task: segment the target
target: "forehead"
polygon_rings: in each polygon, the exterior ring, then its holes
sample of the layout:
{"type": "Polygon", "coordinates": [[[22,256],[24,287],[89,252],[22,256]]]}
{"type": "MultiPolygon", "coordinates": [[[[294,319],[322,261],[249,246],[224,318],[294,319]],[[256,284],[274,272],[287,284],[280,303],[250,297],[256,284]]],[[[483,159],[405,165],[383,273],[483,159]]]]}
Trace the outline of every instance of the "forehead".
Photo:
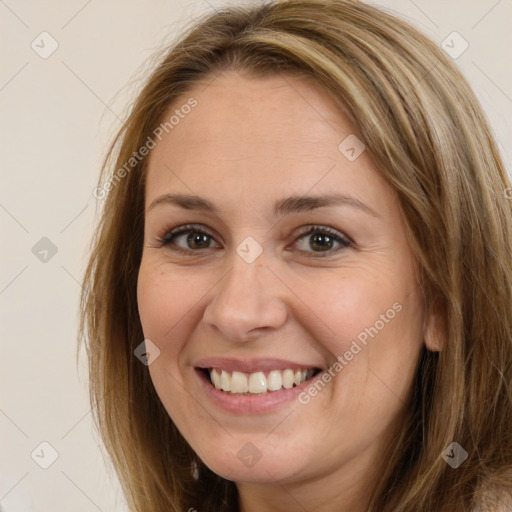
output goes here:
{"type": "Polygon", "coordinates": [[[357,137],[357,130],[341,112],[332,97],[314,81],[289,75],[274,75],[262,78],[247,77],[236,72],[226,72],[216,77],[199,83],[175,101],[164,117],[164,122],[174,114],[174,124],[151,151],[146,184],[146,206],[157,195],[170,189],[205,195],[231,194],[239,200],[257,191],[264,195],[283,188],[290,193],[300,193],[318,184],[317,192],[328,191],[341,186],[370,190],[383,187],[383,182],[371,167],[371,163],[364,153],[355,161],[349,161],[340,149],[340,144],[349,137],[357,137]],[[198,103],[191,109],[182,107],[192,100],[198,103]]]}

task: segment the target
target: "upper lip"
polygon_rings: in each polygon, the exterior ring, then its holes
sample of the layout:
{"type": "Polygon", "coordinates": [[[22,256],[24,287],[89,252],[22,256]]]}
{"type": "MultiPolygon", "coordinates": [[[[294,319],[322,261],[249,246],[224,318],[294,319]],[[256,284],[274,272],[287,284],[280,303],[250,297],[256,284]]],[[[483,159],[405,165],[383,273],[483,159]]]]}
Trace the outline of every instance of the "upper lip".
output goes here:
{"type": "Polygon", "coordinates": [[[201,369],[209,369],[214,368],[229,371],[239,371],[245,373],[252,373],[260,371],[264,372],[266,371],[292,369],[293,370],[305,369],[322,368],[321,364],[303,363],[281,359],[270,358],[258,359],[247,359],[223,358],[209,358],[198,361],[194,366],[201,369]]]}

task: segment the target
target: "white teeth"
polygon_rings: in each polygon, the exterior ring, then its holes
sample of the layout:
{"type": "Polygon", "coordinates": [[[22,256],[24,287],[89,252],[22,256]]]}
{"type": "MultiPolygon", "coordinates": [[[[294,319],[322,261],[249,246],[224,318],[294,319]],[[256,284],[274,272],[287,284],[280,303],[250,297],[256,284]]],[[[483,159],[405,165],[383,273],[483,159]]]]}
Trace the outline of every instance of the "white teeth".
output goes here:
{"type": "Polygon", "coordinates": [[[231,377],[228,373],[223,370],[222,370],[220,378],[221,384],[221,389],[224,391],[230,391],[231,387],[230,388],[231,382],[231,377]]]}
{"type": "Polygon", "coordinates": [[[243,373],[237,371],[233,371],[231,378],[231,386],[230,391],[233,393],[244,393],[249,391],[247,376],[243,373]]]}
{"type": "Polygon", "coordinates": [[[249,392],[254,393],[262,393],[267,391],[267,380],[263,372],[251,373],[249,379],[249,392]]]}
{"type": "Polygon", "coordinates": [[[267,389],[271,391],[275,391],[281,389],[282,385],[282,377],[281,372],[277,370],[274,370],[269,373],[267,380],[267,389]]]}
{"type": "Polygon", "coordinates": [[[219,374],[216,369],[213,369],[210,373],[211,378],[212,382],[216,389],[221,389],[221,379],[219,374]]]}
{"type": "Polygon", "coordinates": [[[314,375],[315,370],[295,370],[290,369],[270,371],[267,376],[261,371],[248,374],[238,371],[234,371],[230,373],[224,370],[210,369],[209,373],[213,386],[217,389],[236,394],[244,394],[248,393],[257,394],[265,393],[268,391],[277,391],[283,388],[290,389],[299,385],[314,375]]]}
{"type": "Polygon", "coordinates": [[[283,373],[283,387],[286,389],[290,389],[293,387],[294,381],[294,374],[293,370],[289,369],[285,369],[283,373]]]}

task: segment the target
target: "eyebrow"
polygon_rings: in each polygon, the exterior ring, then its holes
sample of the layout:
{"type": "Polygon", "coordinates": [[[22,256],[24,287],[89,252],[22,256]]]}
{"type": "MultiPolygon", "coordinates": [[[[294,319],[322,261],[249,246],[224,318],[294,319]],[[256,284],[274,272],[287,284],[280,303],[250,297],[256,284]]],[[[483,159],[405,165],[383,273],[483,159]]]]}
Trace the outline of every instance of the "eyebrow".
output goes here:
{"type": "MultiPolygon", "coordinates": [[[[298,213],[324,207],[341,206],[347,206],[355,208],[375,217],[380,217],[377,213],[367,205],[355,197],[343,194],[330,193],[330,194],[311,196],[302,196],[294,195],[277,201],[274,205],[273,212],[275,216],[284,215],[292,213],[298,213]]],[[[158,205],[165,204],[175,205],[184,209],[191,210],[197,210],[210,212],[215,214],[219,214],[219,209],[210,201],[199,196],[180,194],[166,194],[156,198],[147,209],[148,212],[158,205]]]]}

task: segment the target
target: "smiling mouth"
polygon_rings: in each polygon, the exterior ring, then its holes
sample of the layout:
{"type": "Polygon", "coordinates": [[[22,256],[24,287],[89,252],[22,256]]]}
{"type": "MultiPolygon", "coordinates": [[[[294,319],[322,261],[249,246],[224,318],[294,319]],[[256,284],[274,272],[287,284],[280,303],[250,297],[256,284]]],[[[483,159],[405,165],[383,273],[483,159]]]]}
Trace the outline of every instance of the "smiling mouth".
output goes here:
{"type": "Polygon", "coordinates": [[[295,370],[290,369],[278,370],[273,370],[265,372],[261,371],[250,373],[246,373],[238,371],[231,372],[217,368],[199,368],[205,375],[208,382],[219,391],[234,395],[260,395],[291,388],[298,386],[319,374],[322,370],[318,368],[310,368],[295,370]]]}

